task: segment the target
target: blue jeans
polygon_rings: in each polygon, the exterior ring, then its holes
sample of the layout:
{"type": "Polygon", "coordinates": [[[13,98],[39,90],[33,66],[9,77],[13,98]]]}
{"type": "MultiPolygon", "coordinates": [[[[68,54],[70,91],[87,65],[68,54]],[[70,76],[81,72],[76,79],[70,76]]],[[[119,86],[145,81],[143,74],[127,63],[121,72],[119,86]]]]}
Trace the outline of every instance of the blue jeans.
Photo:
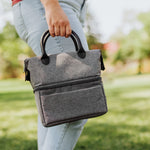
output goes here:
{"type": "MultiPolygon", "coordinates": [[[[37,56],[41,56],[40,40],[41,36],[48,28],[45,16],[45,11],[43,6],[40,1],[41,0],[23,0],[13,6],[13,11],[15,27],[17,32],[21,39],[22,39],[31,47],[33,51],[37,56]]],[[[85,119],[77,121],[71,123],[67,123],[47,128],[42,125],[39,115],[38,118],[38,150],[73,150],[76,144],[78,139],[80,136],[85,124],[87,121],[87,119],[85,119]]],[[[68,17],[71,27],[79,36],[81,40],[83,46],[85,50],[89,50],[88,47],[86,39],[82,28],[84,24],[85,6],[81,10],[81,6],[83,2],[83,0],[59,0],[59,2],[62,8],[68,17]]],[[[46,50],[48,54],[52,54],[59,53],[72,50],[75,50],[75,48],[71,38],[67,38],[58,36],[54,37],[50,37],[47,41],[46,48],[46,50]]]]}

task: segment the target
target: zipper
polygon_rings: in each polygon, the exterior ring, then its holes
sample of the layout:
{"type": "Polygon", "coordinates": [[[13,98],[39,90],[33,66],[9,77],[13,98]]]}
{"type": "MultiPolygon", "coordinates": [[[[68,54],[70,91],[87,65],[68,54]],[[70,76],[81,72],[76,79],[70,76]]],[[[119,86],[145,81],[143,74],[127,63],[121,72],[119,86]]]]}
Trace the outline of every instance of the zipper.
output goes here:
{"type": "Polygon", "coordinates": [[[58,83],[54,83],[50,85],[47,84],[38,86],[34,88],[33,92],[41,90],[45,90],[51,88],[63,87],[64,86],[73,85],[85,83],[95,81],[101,81],[101,77],[98,75],[94,76],[87,77],[82,79],[83,78],[78,79],[63,81],[58,83]]]}

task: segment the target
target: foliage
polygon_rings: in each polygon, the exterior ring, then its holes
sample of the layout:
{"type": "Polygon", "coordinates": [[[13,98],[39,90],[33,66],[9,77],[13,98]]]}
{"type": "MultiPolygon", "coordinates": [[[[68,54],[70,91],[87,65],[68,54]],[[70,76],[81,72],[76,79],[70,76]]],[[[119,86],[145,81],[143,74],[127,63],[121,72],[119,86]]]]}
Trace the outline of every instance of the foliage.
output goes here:
{"type": "Polygon", "coordinates": [[[94,17],[90,11],[90,9],[88,9],[85,22],[86,40],[87,39],[88,46],[90,50],[95,49],[100,49],[102,53],[103,57],[104,58],[108,57],[107,56],[105,51],[103,47],[103,43],[100,42],[101,34],[97,32],[97,26],[99,25],[94,17]]]}
{"type": "MultiPolygon", "coordinates": [[[[108,113],[103,116],[89,119],[77,144],[75,150],[150,150],[150,142],[149,144],[150,134],[149,126],[150,118],[146,115],[150,114],[150,91],[149,93],[150,85],[150,75],[138,75],[136,76],[125,77],[119,78],[119,77],[114,80],[110,81],[104,81],[104,85],[107,98],[108,108],[108,113]]],[[[31,87],[28,82],[25,82],[22,80],[15,79],[11,80],[0,80],[0,118],[1,122],[0,127],[0,146],[2,150],[37,150],[37,111],[35,102],[33,94],[31,87]]]]}
{"type": "Polygon", "coordinates": [[[31,56],[33,55],[30,48],[25,43],[25,42],[20,39],[14,27],[14,26],[9,23],[7,23],[5,27],[3,29],[2,33],[0,33],[0,58],[1,64],[0,69],[1,67],[1,72],[0,72],[2,77],[4,78],[8,78],[10,77],[14,78],[19,76],[23,71],[23,59],[29,56],[31,56]]]}
{"type": "Polygon", "coordinates": [[[91,33],[87,33],[87,37],[86,35],[88,46],[90,50],[95,49],[100,49],[102,53],[104,59],[108,58],[107,57],[106,52],[104,49],[104,45],[98,41],[97,36],[91,33]]]}
{"type": "Polygon", "coordinates": [[[150,12],[146,12],[148,13],[142,13],[138,15],[138,20],[142,25],[143,27],[140,29],[132,29],[129,34],[125,35],[118,39],[117,38],[118,43],[119,41],[120,47],[119,51],[115,54],[114,59],[114,63],[118,61],[122,61],[124,63],[128,62],[126,61],[130,61],[137,60],[139,63],[139,68],[138,73],[141,73],[142,67],[142,61],[146,58],[150,58],[150,43],[149,45],[150,37],[150,25],[149,18],[150,12]]]}

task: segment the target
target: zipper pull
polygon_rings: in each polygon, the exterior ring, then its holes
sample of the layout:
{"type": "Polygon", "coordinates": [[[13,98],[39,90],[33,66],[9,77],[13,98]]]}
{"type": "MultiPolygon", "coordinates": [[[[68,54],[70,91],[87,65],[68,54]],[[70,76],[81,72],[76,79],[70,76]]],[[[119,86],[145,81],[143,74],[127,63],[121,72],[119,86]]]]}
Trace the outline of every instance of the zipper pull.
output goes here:
{"type": "Polygon", "coordinates": [[[30,81],[30,73],[28,69],[27,68],[28,64],[28,60],[24,60],[24,67],[25,77],[25,81],[30,81]]]}
{"type": "Polygon", "coordinates": [[[105,68],[103,58],[102,53],[100,56],[101,67],[101,71],[102,69],[104,72],[105,68]]]}

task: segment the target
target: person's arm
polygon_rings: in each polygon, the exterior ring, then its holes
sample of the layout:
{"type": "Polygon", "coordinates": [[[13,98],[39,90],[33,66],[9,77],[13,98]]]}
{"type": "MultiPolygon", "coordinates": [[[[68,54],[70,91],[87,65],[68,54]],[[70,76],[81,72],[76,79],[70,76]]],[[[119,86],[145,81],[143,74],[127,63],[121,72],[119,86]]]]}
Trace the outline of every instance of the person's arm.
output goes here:
{"type": "Polygon", "coordinates": [[[59,4],[58,0],[41,0],[41,2],[43,5],[45,9],[45,13],[48,26],[50,34],[54,37],[55,36],[62,36],[69,37],[71,33],[71,27],[67,16],[59,4]]]}

